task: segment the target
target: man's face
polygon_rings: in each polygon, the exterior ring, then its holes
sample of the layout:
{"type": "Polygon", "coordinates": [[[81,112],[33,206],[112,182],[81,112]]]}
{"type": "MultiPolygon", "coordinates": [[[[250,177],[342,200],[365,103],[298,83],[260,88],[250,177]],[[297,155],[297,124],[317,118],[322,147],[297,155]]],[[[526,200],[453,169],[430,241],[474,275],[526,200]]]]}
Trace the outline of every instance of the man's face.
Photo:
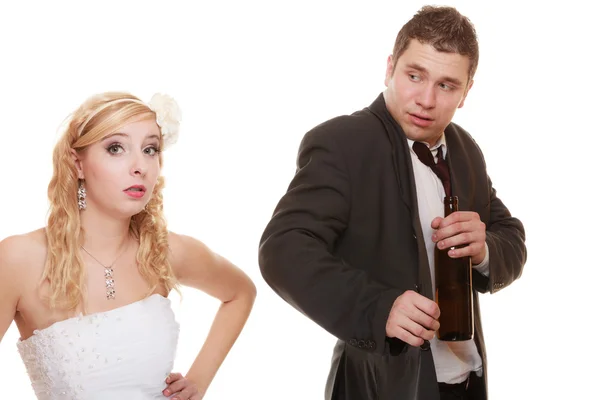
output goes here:
{"type": "Polygon", "coordinates": [[[405,51],[399,58],[394,69],[391,56],[388,58],[385,84],[387,88],[384,93],[387,108],[410,140],[426,142],[432,145],[438,140],[451,121],[457,109],[462,107],[468,92],[472,85],[473,81],[469,79],[469,70],[470,62],[468,57],[455,53],[440,52],[430,45],[421,43],[413,38],[405,51]]]}

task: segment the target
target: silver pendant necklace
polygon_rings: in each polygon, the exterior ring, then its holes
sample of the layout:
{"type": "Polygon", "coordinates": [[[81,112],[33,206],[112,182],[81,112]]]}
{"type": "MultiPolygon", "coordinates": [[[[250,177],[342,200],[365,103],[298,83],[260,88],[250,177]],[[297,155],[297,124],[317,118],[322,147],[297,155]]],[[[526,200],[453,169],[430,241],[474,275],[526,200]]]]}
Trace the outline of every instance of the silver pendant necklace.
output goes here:
{"type": "Polygon", "coordinates": [[[127,247],[127,245],[123,250],[109,266],[105,265],[96,258],[87,250],[82,246],[80,247],[93,259],[105,269],[105,274],[106,296],[107,300],[114,300],[116,292],[115,289],[114,274],[113,267],[116,262],[119,258],[124,252],[127,247]]]}

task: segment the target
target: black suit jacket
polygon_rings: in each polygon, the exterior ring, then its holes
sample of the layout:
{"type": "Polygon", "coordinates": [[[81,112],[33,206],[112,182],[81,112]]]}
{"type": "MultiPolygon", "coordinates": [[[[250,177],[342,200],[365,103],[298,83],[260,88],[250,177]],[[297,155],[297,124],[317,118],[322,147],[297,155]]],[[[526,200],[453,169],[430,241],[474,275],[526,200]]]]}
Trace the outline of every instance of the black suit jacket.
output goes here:
{"type": "MultiPolygon", "coordinates": [[[[335,347],[331,370],[326,389],[326,399],[366,400],[437,399],[439,395],[433,359],[427,343],[419,349],[397,339],[386,337],[385,325],[394,300],[407,290],[415,290],[433,300],[433,290],[425,245],[419,219],[413,170],[406,136],[386,108],[382,94],[372,105],[351,115],[334,118],[314,128],[303,137],[298,156],[297,170],[288,190],[280,201],[261,239],[259,263],[264,279],[287,302],[339,339],[335,347]]],[[[445,132],[454,195],[459,196],[459,209],[478,212],[487,229],[490,265],[488,278],[473,270],[475,319],[475,340],[485,366],[486,360],[476,292],[495,292],[507,286],[520,276],[526,257],[524,229],[520,221],[512,216],[496,194],[487,173],[483,155],[471,136],[456,124],[450,124],[445,132]]],[[[471,385],[471,391],[479,398],[487,398],[485,375],[471,385]]]]}

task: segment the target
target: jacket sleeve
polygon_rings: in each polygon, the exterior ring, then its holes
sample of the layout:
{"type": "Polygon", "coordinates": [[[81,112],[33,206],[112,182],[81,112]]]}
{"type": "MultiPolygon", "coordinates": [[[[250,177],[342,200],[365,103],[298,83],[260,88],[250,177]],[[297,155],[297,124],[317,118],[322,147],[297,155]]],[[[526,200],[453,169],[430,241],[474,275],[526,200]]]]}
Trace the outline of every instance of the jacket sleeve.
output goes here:
{"type": "Polygon", "coordinates": [[[351,210],[351,186],[344,158],[333,137],[325,130],[317,128],[305,135],[299,150],[296,173],[287,191],[278,204],[273,215],[262,236],[259,251],[259,263],[262,275],[271,288],[287,302],[333,335],[355,347],[382,354],[386,351],[385,330],[387,319],[393,303],[402,292],[371,279],[366,272],[351,265],[334,254],[337,240],[343,235],[348,223],[351,210]]]}
{"type": "Polygon", "coordinates": [[[486,227],[486,240],[489,250],[489,276],[487,277],[473,270],[473,282],[475,289],[483,293],[488,292],[493,293],[506,287],[520,277],[527,257],[525,242],[525,233],[523,225],[520,220],[512,216],[508,209],[496,195],[496,191],[493,187],[491,181],[488,176],[488,185],[490,192],[490,217],[486,227]]]}

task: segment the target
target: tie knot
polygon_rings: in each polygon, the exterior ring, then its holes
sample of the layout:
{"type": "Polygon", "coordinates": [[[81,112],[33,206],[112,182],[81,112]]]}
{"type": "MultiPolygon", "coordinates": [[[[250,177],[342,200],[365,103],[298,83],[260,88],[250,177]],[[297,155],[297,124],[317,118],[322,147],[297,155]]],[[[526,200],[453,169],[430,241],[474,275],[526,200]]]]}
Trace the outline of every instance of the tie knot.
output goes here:
{"type": "Polygon", "coordinates": [[[451,196],[451,187],[449,167],[443,157],[443,151],[441,145],[437,150],[437,154],[438,162],[436,163],[433,155],[425,143],[417,142],[413,142],[413,149],[421,162],[432,169],[441,181],[443,185],[446,196],[451,196]]]}
{"type": "MultiPolygon", "coordinates": [[[[423,143],[414,141],[413,145],[413,149],[416,154],[421,162],[427,166],[432,167],[436,165],[435,159],[434,159],[433,155],[428,147],[423,143]]],[[[439,149],[438,151],[438,157],[439,155],[439,149]]]]}

